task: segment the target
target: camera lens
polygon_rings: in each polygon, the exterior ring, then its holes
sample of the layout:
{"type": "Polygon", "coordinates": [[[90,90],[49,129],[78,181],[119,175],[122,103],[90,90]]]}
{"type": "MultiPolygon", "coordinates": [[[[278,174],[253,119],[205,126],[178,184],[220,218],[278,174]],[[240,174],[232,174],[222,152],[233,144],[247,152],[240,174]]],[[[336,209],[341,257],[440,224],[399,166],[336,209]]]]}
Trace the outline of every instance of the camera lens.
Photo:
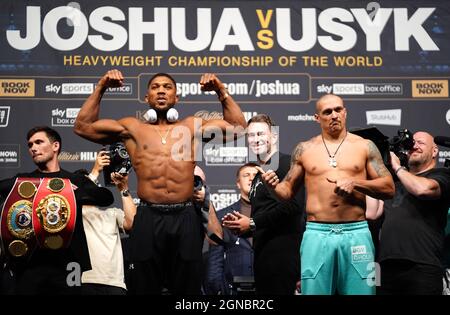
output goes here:
{"type": "Polygon", "coordinates": [[[119,156],[124,159],[125,159],[129,158],[129,156],[125,148],[119,148],[118,151],[119,156]]]}

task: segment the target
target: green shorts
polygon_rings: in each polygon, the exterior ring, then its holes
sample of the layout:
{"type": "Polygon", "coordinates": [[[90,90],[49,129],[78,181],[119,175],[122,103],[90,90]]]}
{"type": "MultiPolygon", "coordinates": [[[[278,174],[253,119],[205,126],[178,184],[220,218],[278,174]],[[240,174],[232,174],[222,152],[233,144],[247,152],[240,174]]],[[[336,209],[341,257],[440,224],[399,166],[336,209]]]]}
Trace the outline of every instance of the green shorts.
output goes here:
{"type": "Polygon", "coordinates": [[[300,250],[301,258],[301,290],[304,295],[356,294],[369,295],[375,294],[376,285],[375,278],[374,247],[371,235],[366,221],[350,223],[333,224],[307,222],[300,250]]]}

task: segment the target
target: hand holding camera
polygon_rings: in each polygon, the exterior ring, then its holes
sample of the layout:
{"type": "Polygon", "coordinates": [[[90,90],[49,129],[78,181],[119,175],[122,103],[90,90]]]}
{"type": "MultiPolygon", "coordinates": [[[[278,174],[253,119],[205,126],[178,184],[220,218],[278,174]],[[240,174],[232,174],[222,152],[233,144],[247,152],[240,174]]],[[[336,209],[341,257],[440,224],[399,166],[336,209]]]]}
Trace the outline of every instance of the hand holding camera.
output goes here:
{"type": "Polygon", "coordinates": [[[99,173],[103,171],[104,167],[109,165],[110,163],[110,158],[107,151],[103,150],[101,150],[98,154],[95,162],[94,169],[98,171],[99,173]]]}
{"type": "Polygon", "coordinates": [[[122,174],[116,172],[112,172],[111,175],[111,179],[114,184],[120,192],[125,191],[123,190],[128,190],[128,175],[126,174],[122,175],[122,174]]]}
{"type": "Polygon", "coordinates": [[[106,151],[110,161],[110,164],[104,167],[104,175],[105,185],[112,186],[113,184],[111,181],[111,173],[118,173],[123,175],[127,175],[131,170],[132,166],[130,158],[128,153],[123,143],[118,142],[110,145],[108,150],[106,151]]]}
{"type": "Polygon", "coordinates": [[[389,140],[389,151],[393,152],[395,155],[391,154],[391,164],[394,171],[398,169],[401,166],[408,167],[409,151],[414,148],[414,143],[413,134],[407,129],[399,129],[396,136],[389,140]]]}

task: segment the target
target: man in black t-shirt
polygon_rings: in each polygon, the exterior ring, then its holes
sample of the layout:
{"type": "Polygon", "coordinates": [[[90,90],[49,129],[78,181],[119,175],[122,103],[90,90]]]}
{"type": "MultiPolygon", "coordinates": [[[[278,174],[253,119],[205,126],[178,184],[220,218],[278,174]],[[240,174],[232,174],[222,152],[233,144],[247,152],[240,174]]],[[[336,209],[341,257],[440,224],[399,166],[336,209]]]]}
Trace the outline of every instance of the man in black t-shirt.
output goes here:
{"type": "Polygon", "coordinates": [[[384,220],[381,231],[380,242],[381,287],[378,294],[415,294],[426,295],[433,294],[440,295],[442,291],[444,232],[447,219],[447,212],[450,205],[450,169],[436,168],[436,161],[438,154],[438,149],[431,135],[425,132],[415,132],[414,137],[415,144],[409,155],[409,170],[401,165],[397,156],[391,152],[391,159],[392,169],[398,177],[396,184],[396,192],[394,198],[384,202],[384,220]]]}
{"type": "MultiPolygon", "coordinates": [[[[70,179],[71,183],[76,186],[74,190],[77,206],[77,216],[72,237],[67,248],[52,249],[39,247],[35,250],[21,257],[15,257],[8,255],[8,267],[15,275],[14,288],[7,293],[20,294],[78,294],[80,287],[76,285],[78,279],[73,279],[69,284],[67,280],[70,272],[75,271],[78,263],[80,277],[82,272],[91,268],[85,233],[84,232],[81,208],[83,204],[94,204],[100,206],[109,206],[114,200],[112,193],[108,189],[98,187],[86,177],[82,175],[77,175],[60,168],[58,158],[61,148],[61,136],[54,130],[46,126],[33,127],[27,134],[28,150],[37,168],[34,172],[26,173],[21,173],[12,178],[0,181],[0,199],[6,198],[13,187],[16,179],[20,177],[39,178],[53,178],[70,179]]],[[[5,246],[5,255],[8,251],[7,246],[5,246]]]]}
{"type": "MultiPolygon", "coordinates": [[[[269,191],[261,179],[261,173],[258,173],[253,180],[249,195],[251,206],[251,218],[236,211],[224,216],[223,224],[241,234],[249,231],[253,231],[254,263],[254,273],[256,294],[293,295],[296,288],[296,284],[300,279],[300,245],[305,223],[304,210],[304,188],[299,192],[294,199],[287,201],[281,201],[269,191]]],[[[250,150],[256,156],[258,164],[265,169],[275,169],[277,174],[280,179],[284,178],[289,169],[291,159],[289,155],[278,152],[278,135],[275,129],[274,124],[269,116],[264,114],[260,114],[251,118],[248,122],[247,137],[250,150]]]]}

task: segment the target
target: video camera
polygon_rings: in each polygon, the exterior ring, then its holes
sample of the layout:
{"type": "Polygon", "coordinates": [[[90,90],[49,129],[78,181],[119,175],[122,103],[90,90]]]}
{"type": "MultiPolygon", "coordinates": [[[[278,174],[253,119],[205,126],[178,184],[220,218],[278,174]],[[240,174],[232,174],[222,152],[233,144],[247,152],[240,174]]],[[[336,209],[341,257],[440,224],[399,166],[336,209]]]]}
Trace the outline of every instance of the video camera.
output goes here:
{"type": "Polygon", "coordinates": [[[400,161],[400,165],[403,166],[408,167],[408,158],[409,160],[408,152],[414,147],[414,143],[413,134],[407,129],[401,129],[397,131],[397,136],[395,136],[389,140],[389,151],[394,152],[400,161]]]}
{"type": "Polygon", "coordinates": [[[111,180],[111,172],[117,172],[121,174],[128,174],[132,167],[131,161],[128,153],[123,143],[118,142],[110,145],[108,149],[104,149],[109,153],[107,153],[110,157],[110,164],[104,168],[103,172],[104,174],[104,181],[106,186],[112,186],[114,185],[111,180]]]}
{"type": "Polygon", "coordinates": [[[390,155],[389,151],[394,152],[399,159],[402,166],[407,167],[409,158],[408,153],[414,146],[413,134],[407,129],[402,129],[398,130],[397,135],[390,139],[382,133],[375,127],[369,127],[371,128],[349,130],[352,133],[358,135],[369,140],[373,141],[379,150],[381,154],[384,163],[390,171],[391,169],[390,155]]]}
{"type": "Polygon", "coordinates": [[[201,177],[197,175],[194,175],[194,191],[200,191],[202,188],[204,184],[203,185],[203,181],[201,177]]]}

